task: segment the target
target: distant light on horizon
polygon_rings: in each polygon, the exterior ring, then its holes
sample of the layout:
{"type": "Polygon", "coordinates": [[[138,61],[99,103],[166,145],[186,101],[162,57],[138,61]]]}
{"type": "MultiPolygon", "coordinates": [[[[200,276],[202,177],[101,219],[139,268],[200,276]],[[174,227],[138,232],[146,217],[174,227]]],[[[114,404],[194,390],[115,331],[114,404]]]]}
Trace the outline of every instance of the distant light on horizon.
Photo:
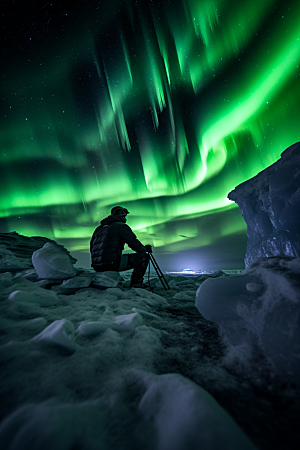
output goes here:
{"type": "Polygon", "coordinates": [[[187,275],[195,275],[210,274],[214,272],[214,271],[197,270],[195,271],[191,269],[184,269],[181,271],[170,271],[172,272],[167,271],[164,273],[169,274],[187,275]]]}

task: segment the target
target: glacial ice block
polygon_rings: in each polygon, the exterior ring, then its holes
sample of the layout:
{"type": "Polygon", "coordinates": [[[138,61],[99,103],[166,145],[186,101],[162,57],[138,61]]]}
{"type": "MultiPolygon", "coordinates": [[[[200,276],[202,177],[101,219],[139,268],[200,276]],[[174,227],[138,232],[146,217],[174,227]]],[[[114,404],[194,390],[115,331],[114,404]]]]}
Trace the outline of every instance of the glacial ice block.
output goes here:
{"type": "Polygon", "coordinates": [[[300,141],[284,151],[279,160],[252,178],[237,186],[233,191],[228,194],[228,198],[238,204],[247,226],[248,239],[245,260],[246,267],[258,257],[268,257],[282,255],[296,257],[300,256],[300,141]]]}
{"type": "Polygon", "coordinates": [[[65,279],[73,277],[77,274],[72,264],[68,255],[62,251],[55,245],[51,243],[46,243],[42,248],[34,252],[32,256],[32,262],[40,278],[53,279],[65,279]]]}

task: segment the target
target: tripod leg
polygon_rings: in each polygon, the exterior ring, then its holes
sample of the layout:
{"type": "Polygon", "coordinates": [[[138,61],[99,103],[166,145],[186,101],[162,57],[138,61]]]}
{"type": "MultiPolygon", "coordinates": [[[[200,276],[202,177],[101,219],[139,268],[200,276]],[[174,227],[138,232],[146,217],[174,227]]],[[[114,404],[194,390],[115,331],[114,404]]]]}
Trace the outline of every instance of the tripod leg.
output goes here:
{"type": "Polygon", "coordinates": [[[164,280],[168,287],[169,287],[167,282],[163,274],[156,261],[153,255],[150,255],[151,260],[152,258],[152,263],[155,264],[156,267],[160,275],[164,280]]]}
{"type": "Polygon", "coordinates": [[[150,259],[154,268],[155,268],[157,274],[165,290],[171,289],[170,288],[164,276],[155,259],[151,253],[149,253],[150,259]]]}
{"type": "Polygon", "coordinates": [[[165,290],[167,290],[161,279],[160,272],[159,274],[158,268],[156,264],[154,259],[150,253],[149,252],[150,260],[161,282],[165,290]]]}

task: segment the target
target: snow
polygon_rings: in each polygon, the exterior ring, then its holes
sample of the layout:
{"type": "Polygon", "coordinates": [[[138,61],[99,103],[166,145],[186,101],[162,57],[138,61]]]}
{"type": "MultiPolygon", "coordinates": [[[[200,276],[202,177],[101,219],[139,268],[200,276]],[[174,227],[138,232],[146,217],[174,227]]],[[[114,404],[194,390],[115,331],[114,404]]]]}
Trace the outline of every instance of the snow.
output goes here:
{"type": "Polygon", "coordinates": [[[245,261],[246,267],[258,257],[285,256],[300,257],[300,230],[299,226],[300,218],[300,142],[297,142],[282,153],[279,160],[252,178],[241,184],[228,194],[228,198],[236,202],[240,208],[242,214],[247,225],[248,240],[245,261]]]}
{"type": "Polygon", "coordinates": [[[49,306],[58,303],[58,298],[55,292],[46,290],[39,286],[31,282],[25,278],[21,276],[17,275],[13,277],[11,273],[4,273],[0,275],[0,285],[1,289],[0,296],[0,300],[7,299],[14,302],[28,302],[37,303],[41,306],[49,306]]]}
{"type": "Polygon", "coordinates": [[[5,247],[5,245],[0,245],[0,269],[8,269],[8,270],[12,268],[17,269],[22,269],[29,268],[31,265],[30,261],[29,261],[25,259],[16,257],[10,250],[5,247]]]}
{"type": "Polygon", "coordinates": [[[255,448],[251,442],[247,439],[232,419],[205,390],[180,375],[172,374],[163,375],[159,377],[147,374],[143,381],[146,385],[147,389],[139,404],[139,409],[148,422],[153,422],[158,432],[158,449],[165,450],[178,450],[186,448],[203,448],[211,449],[215,448],[226,449],[236,448],[251,449],[255,448]],[[202,432],[198,433],[200,428],[202,432]]]}
{"type": "Polygon", "coordinates": [[[120,279],[121,279],[121,275],[117,272],[109,271],[105,271],[107,272],[99,273],[95,273],[92,278],[92,284],[97,287],[101,286],[105,288],[112,287],[112,288],[117,286],[120,279]]]}
{"type": "MultiPolygon", "coordinates": [[[[54,277],[52,271],[46,272],[51,278],[40,278],[34,269],[0,274],[0,359],[2,380],[0,384],[1,405],[0,447],[9,450],[28,449],[109,449],[190,450],[198,448],[213,449],[242,449],[268,448],[266,443],[274,445],[292,440],[297,432],[295,409],[288,410],[286,404],[295,396],[299,398],[298,391],[289,385],[278,395],[278,384],[275,378],[271,384],[269,375],[262,378],[260,386],[265,386],[266,394],[253,390],[249,369],[243,371],[235,366],[239,351],[247,360],[248,340],[239,341],[243,327],[258,329],[259,317],[268,320],[274,309],[264,296],[269,288],[276,296],[276,305],[281,307],[282,295],[291,309],[288,316],[293,324],[284,359],[278,362],[293,371],[295,367],[290,363],[296,350],[293,346],[293,334],[296,326],[297,288],[291,281],[299,272],[299,261],[288,257],[275,264],[265,261],[265,267],[258,264],[238,276],[221,271],[204,275],[166,275],[171,291],[164,290],[155,273],[151,274],[150,284],[154,287],[155,293],[139,288],[129,288],[130,272],[96,274],[93,270],[77,269],[76,275],[66,279],[54,277]],[[207,299],[206,288],[214,285],[216,295],[211,295],[215,317],[209,319],[235,329],[239,336],[233,345],[227,335],[225,340],[227,353],[218,336],[217,327],[202,316],[195,307],[195,296],[207,299]],[[268,398],[268,392],[286,409],[284,419],[274,411],[273,401],[268,398]],[[239,303],[242,289],[242,298],[261,299],[252,305],[239,303]],[[264,421],[273,420],[273,425],[266,431],[264,421]],[[272,269],[266,285],[266,279],[267,267],[272,269]],[[290,428],[286,439],[287,417],[290,428]],[[258,304],[263,304],[263,317],[258,304]]],[[[274,368],[274,373],[286,377],[274,368]]],[[[280,335],[283,342],[284,329],[280,335]]]]}
{"type": "Polygon", "coordinates": [[[51,346],[60,350],[66,351],[67,353],[72,354],[76,350],[75,345],[75,331],[74,326],[69,320],[65,319],[60,319],[62,320],[57,320],[52,323],[36,336],[30,340],[31,342],[43,344],[51,346]]]}
{"type": "MultiPolygon", "coordinates": [[[[176,276],[177,284],[193,286],[194,295],[187,296],[183,293],[180,300],[173,299],[176,291],[170,291],[166,299],[162,287],[157,294],[140,288],[128,288],[129,281],[115,273],[103,273],[102,282],[116,287],[95,286],[95,273],[91,270],[82,270],[77,276],[65,280],[53,278],[36,283],[26,279],[27,271],[18,274],[6,273],[0,274],[1,299],[0,306],[2,335],[1,336],[0,359],[5,381],[1,386],[1,394],[5,404],[0,429],[0,447],[7,449],[68,449],[74,446],[89,449],[99,448],[192,449],[205,442],[206,448],[223,449],[256,448],[228,412],[203,388],[185,376],[163,370],[167,360],[174,357],[179,349],[166,347],[163,340],[170,339],[175,330],[181,336],[187,326],[181,321],[168,325],[166,318],[167,310],[175,311],[173,302],[184,301],[189,309],[196,310],[193,304],[197,287],[194,280],[176,276]]],[[[158,285],[158,279],[152,278],[152,282],[158,285]]],[[[53,276],[52,270],[46,273],[53,276]]]]}
{"type": "MultiPolygon", "coordinates": [[[[91,275],[81,275],[70,279],[65,280],[60,284],[56,286],[52,286],[52,290],[54,291],[58,294],[71,294],[75,293],[78,289],[82,288],[86,288],[90,286],[94,277],[91,275]]],[[[36,282],[36,284],[43,285],[43,280],[42,280],[38,282],[36,282]]]]}
{"type": "Polygon", "coordinates": [[[109,328],[116,331],[120,333],[124,332],[128,332],[135,331],[136,327],[143,325],[143,321],[142,316],[138,312],[134,312],[134,313],[126,315],[116,316],[113,320],[109,321],[98,322],[84,322],[80,324],[75,332],[84,336],[89,336],[98,334],[102,333],[109,328]]]}
{"type": "Polygon", "coordinates": [[[68,255],[55,245],[51,243],[46,243],[42,248],[33,252],[32,257],[32,262],[35,269],[39,277],[42,278],[66,279],[75,276],[76,272],[72,264],[68,255]]]}
{"type": "Polygon", "coordinates": [[[5,420],[0,430],[0,443],[3,448],[42,448],[49,449],[56,448],[60,450],[74,448],[89,449],[136,448],[166,450],[194,449],[199,448],[222,450],[237,449],[254,450],[254,446],[245,436],[233,420],[217,403],[209,394],[194,383],[178,374],[157,375],[135,370],[122,372],[122,380],[114,380],[117,385],[117,391],[110,400],[107,394],[95,399],[75,404],[68,403],[58,404],[49,401],[38,404],[31,404],[21,407],[5,420]],[[123,399],[129,391],[135,401],[128,405],[123,399]],[[123,438],[123,442],[118,439],[119,433],[123,438]],[[130,409],[135,406],[134,415],[130,409]],[[132,433],[129,443],[128,437],[132,433]]]}
{"type": "Polygon", "coordinates": [[[275,257],[271,258],[261,258],[254,261],[241,275],[214,279],[208,279],[199,287],[196,297],[196,305],[200,313],[206,318],[218,324],[220,333],[227,347],[226,363],[233,369],[237,364],[242,372],[253,372],[253,366],[257,365],[258,358],[263,357],[266,362],[260,361],[259,371],[265,366],[265,370],[270,370],[287,382],[300,386],[300,258],[275,257]]]}

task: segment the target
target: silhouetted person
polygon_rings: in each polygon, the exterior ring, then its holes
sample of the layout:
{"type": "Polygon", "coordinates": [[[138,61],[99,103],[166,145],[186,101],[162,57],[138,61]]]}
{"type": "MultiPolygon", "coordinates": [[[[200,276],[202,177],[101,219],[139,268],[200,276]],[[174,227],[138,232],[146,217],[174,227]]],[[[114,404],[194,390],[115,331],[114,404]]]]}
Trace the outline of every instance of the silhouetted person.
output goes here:
{"type": "Polygon", "coordinates": [[[144,246],[137,238],[131,229],[126,223],[126,215],[130,213],[127,209],[120,206],[116,206],[111,209],[111,215],[102,220],[100,225],[94,231],[90,244],[90,249],[93,269],[98,272],[109,271],[122,271],[134,269],[131,279],[130,287],[143,287],[143,277],[146,271],[150,258],[147,252],[152,252],[151,244],[144,246]],[[130,254],[126,254],[122,255],[122,251],[125,243],[133,250],[138,253],[130,254]]]}

